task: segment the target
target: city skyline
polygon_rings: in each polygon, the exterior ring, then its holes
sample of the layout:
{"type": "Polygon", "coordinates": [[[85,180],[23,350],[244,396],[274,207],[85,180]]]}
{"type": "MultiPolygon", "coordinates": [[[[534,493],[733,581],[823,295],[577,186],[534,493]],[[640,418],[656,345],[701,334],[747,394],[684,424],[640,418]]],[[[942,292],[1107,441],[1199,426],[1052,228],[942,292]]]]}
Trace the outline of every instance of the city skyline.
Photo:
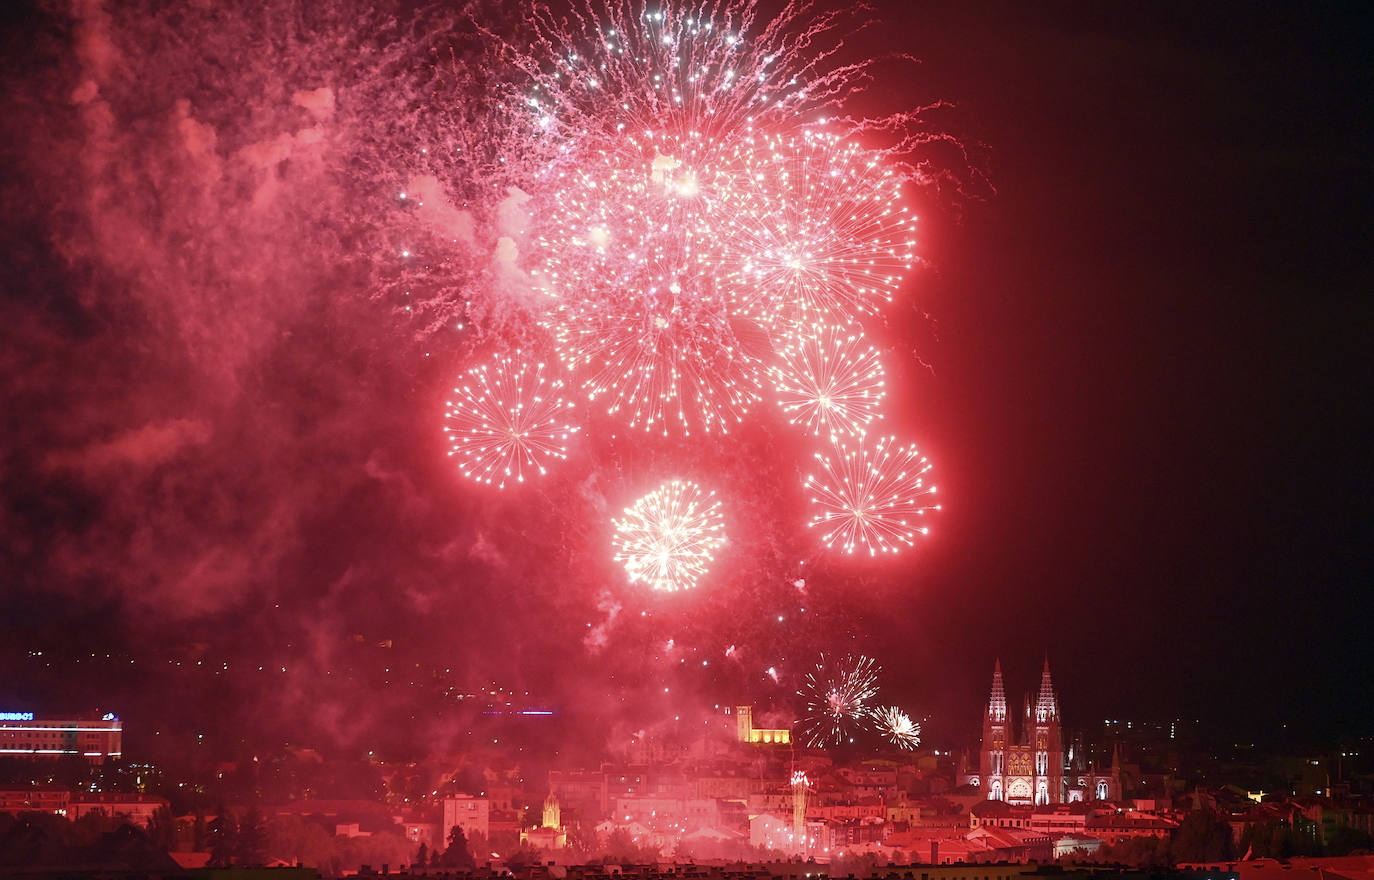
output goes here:
{"type": "MultiPolygon", "coordinates": [[[[828,548],[808,526],[811,438],[762,406],[728,435],[647,437],[598,415],[540,475],[499,490],[467,480],[455,465],[442,421],[456,378],[482,359],[538,285],[510,267],[521,203],[479,175],[426,182],[411,145],[481,143],[473,93],[429,105],[415,97],[447,82],[425,52],[475,53],[476,31],[460,15],[414,50],[381,23],[353,38],[398,72],[393,82],[345,52],[272,56],[233,75],[208,65],[252,42],[253,24],[189,17],[183,44],[148,10],[122,18],[20,6],[5,12],[3,248],[10,269],[0,305],[5,411],[0,476],[0,709],[52,715],[103,709],[126,719],[128,750],[153,749],[148,730],[292,731],[344,751],[373,740],[400,718],[424,732],[449,730],[454,691],[496,682],[581,721],[584,745],[721,704],[748,703],[794,718],[818,656],[865,655],[881,666],[880,697],[922,723],[926,740],[954,744],[976,726],[989,672],[999,658],[1019,699],[1049,656],[1069,728],[1088,730],[1111,719],[1186,720],[1262,743],[1346,744],[1374,733],[1374,685],[1366,639],[1374,563],[1365,405],[1372,385],[1364,272],[1370,193],[1364,21],[1289,9],[1237,15],[1178,4],[1140,8],[910,6],[883,2],[838,56],[872,60],[872,86],[852,100],[855,115],[931,106],[938,138],[921,157],[941,172],[902,196],[917,214],[917,264],[863,328],[884,362],[884,428],[930,457],[940,502],[915,546],[871,560],[828,548]],[[611,520],[669,480],[695,481],[719,500],[724,532],[693,588],[661,593],[635,581],[614,557],[611,520]],[[405,298],[480,289],[501,296],[433,333],[405,298]],[[468,243],[417,271],[401,246],[418,224],[441,224],[468,243]]],[[[356,27],[342,6],[330,6],[319,27],[356,27]]]]}

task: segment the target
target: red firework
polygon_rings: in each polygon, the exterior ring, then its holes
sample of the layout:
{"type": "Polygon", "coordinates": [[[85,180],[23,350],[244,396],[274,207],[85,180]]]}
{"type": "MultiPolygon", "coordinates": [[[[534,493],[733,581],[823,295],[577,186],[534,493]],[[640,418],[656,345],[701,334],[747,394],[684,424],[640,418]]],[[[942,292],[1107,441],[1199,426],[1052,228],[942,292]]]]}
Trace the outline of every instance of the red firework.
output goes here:
{"type": "Polygon", "coordinates": [[[931,466],[914,445],[901,446],[894,437],[872,438],[861,436],[853,441],[835,437],[832,454],[816,453],[821,476],[809,476],[804,483],[812,495],[812,502],[821,510],[812,517],[811,525],[820,529],[825,544],[851,554],[862,547],[871,555],[897,552],[901,546],[913,546],[917,534],[925,535],[927,530],[922,521],[926,511],[941,509],[930,501],[937,489],[925,481],[931,466]]]}
{"type": "Polygon", "coordinates": [[[544,474],[547,460],[566,457],[566,441],[579,429],[568,421],[574,405],[563,395],[563,381],[546,377],[544,364],[520,364],[507,357],[499,357],[492,363],[470,368],[453,392],[453,399],[446,404],[447,432],[451,445],[449,455],[456,457],[460,472],[469,479],[503,488],[508,480],[523,482],[529,473],[544,474]]]}

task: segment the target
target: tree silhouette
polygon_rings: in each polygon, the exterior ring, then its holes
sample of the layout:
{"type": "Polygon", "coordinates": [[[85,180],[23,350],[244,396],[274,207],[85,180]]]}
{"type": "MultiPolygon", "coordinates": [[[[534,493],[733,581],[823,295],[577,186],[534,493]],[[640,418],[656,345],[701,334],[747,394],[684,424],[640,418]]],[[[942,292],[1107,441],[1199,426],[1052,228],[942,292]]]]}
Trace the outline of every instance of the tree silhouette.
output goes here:
{"type": "Polygon", "coordinates": [[[260,866],[266,863],[266,831],[264,818],[257,806],[251,806],[239,824],[235,851],[239,865],[260,866]]]}
{"type": "Polygon", "coordinates": [[[1231,827],[1215,812],[1205,809],[1191,812],[1183,820],[1175,833],[1172,848],[1173,857],[1178,862],[1215,862],[1227,860],[1234,857],[1231,827]]]}
{"type": "Polygon", "coordinates": [[[161,805],[152,815],[147,824],[147,835],[152,842],[165,851],[169,851],[174,847],[176,833],[175,820],[169,808],[161,805]]]}
{"type": "Polygon", "coordinates": [[[232,864],[233,857],[237,850],[238,826],[232,814],[221,805],[216,818],[207,827],[210,852],[209,865],[216,867],[227,867],[232,864]]]}
{"type": "Polygon", "coordinates": [[[475,867],[475,861],[468,848],[465,834],[461,826],[455,824],[451,829],[448,837],[447,846],[440,860],[441,867],[452,869],[465,869],[469,870],[475,867]]]}

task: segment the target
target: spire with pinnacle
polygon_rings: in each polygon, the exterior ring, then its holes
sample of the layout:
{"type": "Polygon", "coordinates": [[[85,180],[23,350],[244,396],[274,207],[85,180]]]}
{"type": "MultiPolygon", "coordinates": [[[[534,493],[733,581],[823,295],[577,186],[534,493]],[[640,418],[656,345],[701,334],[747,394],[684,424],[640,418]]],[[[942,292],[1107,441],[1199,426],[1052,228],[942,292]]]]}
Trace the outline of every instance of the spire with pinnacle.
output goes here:
{"type": "Polygon", "coordinates": [[[1057,719],[1058,713],[1057,699],[1054,693],[1048,657],[1046,655],[1036,707],[1036,720],[1042,722],[1057,719]]]}
{"type": "Polygon", "coordinates": [[[988,716],[990,720],[1003,723],[1006,719],[1006,701],[1002,674],[999,657],[995,662],[994,674],[990,698],[988,706],[988,716]]]}

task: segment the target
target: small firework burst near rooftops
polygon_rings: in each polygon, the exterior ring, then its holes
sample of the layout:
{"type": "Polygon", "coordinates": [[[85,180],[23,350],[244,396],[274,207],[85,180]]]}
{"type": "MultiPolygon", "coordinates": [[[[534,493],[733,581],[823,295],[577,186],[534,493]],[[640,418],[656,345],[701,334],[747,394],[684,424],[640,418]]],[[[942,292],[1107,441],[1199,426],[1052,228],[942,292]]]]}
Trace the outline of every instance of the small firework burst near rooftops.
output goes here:
{"type": "Polygon", "coordinates": [[[919,746],[921,730],[920,724],[912,720],[907,713],[894,705],[877,709],[873,713],[874,721],[879,731],[893,743],[903,749],[912,750],[919,746]]]}
{"type": "Polygon", "coordinates": [[[812,517],[811,526],[821,529],[824,543],[850,555],[862,547],[871,555],[898,551],[903,546],[914,546],[915,536],[928,532],[922,520],[927,511],[941,509],[931,500],[937,489],[925,480],[932,466],[914,445],[900,445],[893,436],[877,438],[862,436],[851,440],[835,437],[831,454],[816,453],[819,475],[809,476],[804,483],[819,511],[812,517]]]}
{"type": "Polygon", "coordinates": [[[705,492],[692,481],[673,480],[642,497],[625,510],[623,518],[612,521],[616,532],[613,539],[616,561],[623,564],[631,581],[643,583],[655,590],[675,591],[693,588],[706,571],[717,549],[724,544],[725,536],[720,503],[711,492],[705,492]]]}
{"type": "Polygon", "coordinates": [[[544,474],[546,461],[565,458],[567,441],[579,429],[570,422],[574,404],[564,396],[563,381],[547,377],[544,363],[530,365],[502,356],[487,364],[470,368],[461,378],[446,409],[446,429],[451,445],[449,455],[456,458],[460,472],[471,480],[504,487],[508,481],[523,482],[527,475],[544,474]]]}
{"type": "Polygon", "coordinates": [[[805,713],[801,722],[802,734],[810,746],[837,745],[851,737],[856,728],[861,727],[870,716],[869,704],[878,692],[877,677],[880,670],[875,661],[865,656],[848,656],[838,663],[831,663],[822,655],[813,671],[807,675],[803,686],[799,693],[806,701],[805,713]]]}

